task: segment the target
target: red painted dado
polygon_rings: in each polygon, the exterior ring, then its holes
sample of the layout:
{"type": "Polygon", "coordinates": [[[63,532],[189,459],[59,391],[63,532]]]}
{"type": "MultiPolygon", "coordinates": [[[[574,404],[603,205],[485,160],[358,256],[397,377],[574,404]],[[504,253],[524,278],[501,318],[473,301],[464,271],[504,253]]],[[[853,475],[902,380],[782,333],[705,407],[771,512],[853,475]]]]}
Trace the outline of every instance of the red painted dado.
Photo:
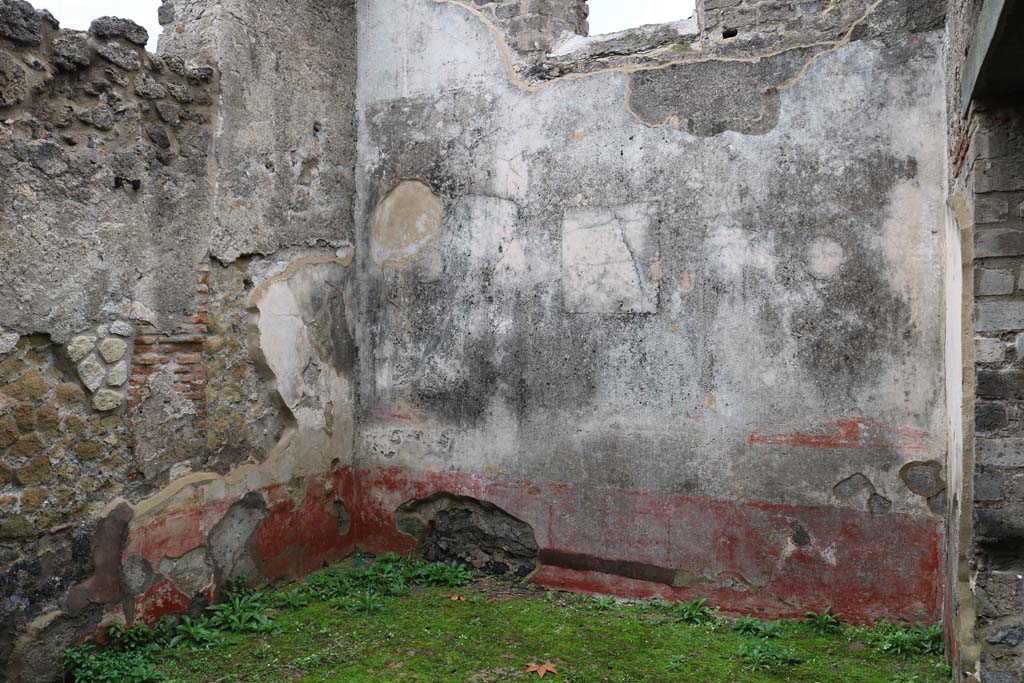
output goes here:
{"type": "Polygon", "coordinates": [[[169,580],[163,579],[151,586],[144,594],[135,597],[133,618],[135,622],[152,625],[162,617],[168,615],[182,613],[188,610],[190,598],[184,594],[169,580]]]}
{"type": "Polygon", "coordinates": [[[323,567],[327,563],[338,562],[352,551],[352,530],[340,535],[337,512],[334,508],[336,501],[343,501],[344,481],[339,478],[326,482],[315,481],[310,483],[301,502],[297,503],[283,486],[274,486],[266,491],[271,507],[271,513],[258,530],[254,540],[256,550],[263,562],[265,578],[272,580],[292,576],[303,576],[323,567]]]}
{"type": "MultiPolygon", "coordinates": [[[[703,596],[724,610],[787,618],[830,606],[850,621],[898,620],[938,622],[941,615],[941,524],[936,518],[894,514],[876,515],[845,508],[748,503],[564,485],[498,482],[476,475],[461,473],[416,473],[386,468],[355,470],[341,468],[320,480],[310,480],[299,494],[287,486],[273,486],[263,491],[271,511],[251,541],[268,579],[299,577],[344,557],[356,547],[373,553],[414,551],[416,541],[396,529],[392,513],[404,502],[442,492],[485,499],[533,526],[541,551],[542,566],[533,578],[537,583],[556,588],[624,596],[688,600],[703,596]],[[343,501],[351,519],[348,533],[339,534],[336,501],[343,501]]],[[[176,557],[201,544],[232,501],[219,501],[133,526],[125,553],[140,553],[157,567],[162,556],[176,557]]],[[[180,594],[164,580],[136,599],[136,615],[146,620],[182,606],[180,594]]]]}
{"type": "MultiPolygon", "coordinates": [[[[256,531],[251,546],[260,561],[264,579],[298,578],[344,558],[353,550],[353,533],[340,534],[336,505],[355,498],[351,471],[340,470],[321,479],[315,479],[296,492],[286,485],[274,485],[261,491],[269,507],[269,514],[256,531]]],[[[163,558],[177,558],[205,544],[209,534],[238,497],[231,497],[150,517],[131,526],[121,559],[134,555],[143,556],[155,570],[163,558]]],[[[134,620],[152,624],[163,615],[186,611],[191,600],[164,577],[158,576],[157,580],[145,593],[134,597],[134,620]]]]}
{"type": "Polygon", "coordinates": [[[206,537],[237,498],[227,498],[199,504],[194,507],[184,508],[134,521],[130,527],[127,541],[122,556],[139,555],[146,559],[154,567],[158,567],[161,560],[165,558],[178,558],[194,548],[204,545],[206,537]]]}
{"type": "Polygon", "coordinates": [[[533,526],[543,554],[566,566],[554,566],[547,561],[533,579],[549,587],[630,597],[654,597],[687,600],[704,596],[725,610],[789,618],[830,606],[851,621],[864,622],[882,619],[937,622],[941,614],[941,525],[938,519],[897,514],[875,515],[850,509],[736,502],[608,489],[585,489],[566,485],[493,482],[474,475],[455,473],[412,473],[394,469],[371,469],[357,472],[358,500],[353,518],[359,547],[374,552],[412,550],[413,540],[396,530],[390,513],[404,502],[442,491],[488,500],[533,526]]]}
{"type": "Polygon", "coordinates": [[[749,438],[750,444],[757,444],[832,449],[887,449],[900,453],[926,453],[933,450],[930,432],[914,428],[894,426],[883,422],[861,418],[849,418],[826,425],[823,429],[810,432],[787,432],[775,434],[756,431],[749,438]]]}

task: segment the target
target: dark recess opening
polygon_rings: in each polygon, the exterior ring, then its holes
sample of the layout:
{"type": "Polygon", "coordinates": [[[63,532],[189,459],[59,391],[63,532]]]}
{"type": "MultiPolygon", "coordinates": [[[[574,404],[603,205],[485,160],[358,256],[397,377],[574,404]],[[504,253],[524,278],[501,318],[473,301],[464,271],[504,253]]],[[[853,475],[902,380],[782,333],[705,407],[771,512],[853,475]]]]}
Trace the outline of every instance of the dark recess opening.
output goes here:
{"type": "Polygon", "coordinates": [[[723,31],[722,35],[723,39],[727,39],[732,38],[738,35],[738,29],[732,28],[728,28],[723,31]]]}

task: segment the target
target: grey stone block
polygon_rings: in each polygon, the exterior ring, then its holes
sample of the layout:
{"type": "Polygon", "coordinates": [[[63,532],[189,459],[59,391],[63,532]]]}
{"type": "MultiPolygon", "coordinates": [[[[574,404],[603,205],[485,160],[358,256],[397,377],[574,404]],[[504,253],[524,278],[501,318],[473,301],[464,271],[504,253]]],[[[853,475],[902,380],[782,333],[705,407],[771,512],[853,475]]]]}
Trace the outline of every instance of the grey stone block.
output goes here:
{"type": "Polygon", "coordinates": [[[998,223],[1007,219],[1009,214],[1009,202],[1004,196],[996,195],[985,195],[976,197],[975,206],[975,224],[983,224],[998,223]]]}
{"type": "Polygon", "coordinates": [[[975,345],[975,361],[979,363],[998,363],[1005,361],[1006,349],[1006,344],[1000,339],[996,338],[976,337],[974,341],[975,345]]]}
{"type": "Polygon", "coordinates": [[[975,294],[981,296],[1004,295],[1013,293],[1015,288],[1015,273],[1009,270],[975,267],[975,294]]]}
{"type": "Polygon", "coordinates": [[[1024,467],[1024,438],[977,438],[975,446],[977,463],[985,466],[1008,467],[1024,467]]]}
{"type": "Polygon", "coordinates": [[[974,239],[975,258],[982,258],[1012,256],[1024,255],[1024,231],[1009,229],[978,230],[974,239]]]}
{"type": "Polygon", "coordinates": [[[1003,398],[1024,399],[1024,372],[1016,370],[977,369],[976,374],[976,392],[978,396],[989,398],[1003,398]]]}
{"type": "Polygon", "coordinates": [[[974,512],[975,532],[976,537],[990,540],[1024,542],[1024,501],[1016,501],[1016,505],[1008,501],[1000,507],[992,508],[976,508],[974,512]]]}
{"type": "Polygon", "coordinates": [[[1017,157],[1007,157],[988,160],[979,165],[975,181],[975,192],[982,193],[1000,191],[1013,191],[1024,190],[1024,159],[1017,157]]]}
{"type": "Polygon", "coordinates": [[[1007,645],[1013,647],[1017,646],[1024,641],[1024,624],[1014,624],[1012,625],[999,627],[988,635],[986,639],[988,643],[993,644],[1007,645]]]}
{"type": "Polygon", "coordinates": [[[975,304],[975,332],[999,332],[1020,330],[1024,329],[1024,302],[1016,301],[995,301],[975,304]]]}
{"type": "Polygon", "coordinates": [[[1020,679],[1019,675],[1012,672],[1004,671],[987,671],[982,673],[982,683],[1020,683],[1020,679]]]}
{"type": "Polygon", "coordinates": [[[975,406],[975,427],[977,432],[993,432],[1005,428],[1008,424],[1008,416],[1006,408],[1003,402],[985,401],[978,401],[975,406]]]}
{"type": "Polygon", "coordinates": [[[983,471],[975,473],[974,480],[974,500],[977,502],[995,502],[1003,500],[1005,496],[1005,478],[1002,472],[996,471],[983,471]]]}

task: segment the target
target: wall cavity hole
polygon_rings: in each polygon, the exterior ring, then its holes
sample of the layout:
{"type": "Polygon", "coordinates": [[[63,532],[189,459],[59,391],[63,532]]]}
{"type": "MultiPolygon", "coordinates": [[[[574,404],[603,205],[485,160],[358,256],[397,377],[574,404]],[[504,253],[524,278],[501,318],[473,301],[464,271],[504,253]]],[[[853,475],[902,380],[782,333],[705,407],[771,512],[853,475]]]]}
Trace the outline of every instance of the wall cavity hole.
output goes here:
{"type": "Polygon", "coordinates": [[[441,492],[428,497],[407,502],[395,510],[395,522],[399,530],[416,538],[423,557],[429,561],[454,562],[470,566],[484,574],[526,577],[535,570],[539,562],[539,549],[532,527],[492,504],[478,499],[441,492]]]}
{"type": "Polygon", "coordinates": [[[738,36],[738,29],[732,28],[728,28],[722,31],[722,35],[723,39],[729,39],[738,36]]]}

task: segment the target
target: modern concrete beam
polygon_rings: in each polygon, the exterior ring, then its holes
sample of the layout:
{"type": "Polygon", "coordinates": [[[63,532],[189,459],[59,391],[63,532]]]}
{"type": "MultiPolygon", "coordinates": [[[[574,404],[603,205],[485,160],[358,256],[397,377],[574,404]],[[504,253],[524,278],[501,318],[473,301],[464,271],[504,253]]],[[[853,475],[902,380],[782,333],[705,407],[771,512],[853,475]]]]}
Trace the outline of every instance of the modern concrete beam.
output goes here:
{"type": "Polygon", "coordinates": [[[1024,92],[1024,72],[1020,67],[1024,58],[1024,4],[1017,0],[985,0],[978,18],[977,27],[965,63],[961,89],[961,113],[966,114],[972,100],[995,96],[1003,96],[1024,92]]]}

